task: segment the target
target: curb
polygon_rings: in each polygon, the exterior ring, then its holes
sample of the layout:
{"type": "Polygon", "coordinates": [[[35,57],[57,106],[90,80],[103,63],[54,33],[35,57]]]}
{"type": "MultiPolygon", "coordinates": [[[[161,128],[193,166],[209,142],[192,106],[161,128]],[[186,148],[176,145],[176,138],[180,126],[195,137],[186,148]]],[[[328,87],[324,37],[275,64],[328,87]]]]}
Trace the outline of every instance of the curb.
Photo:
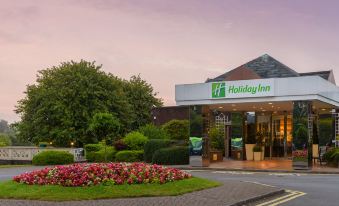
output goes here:
{"type": "Polygon", "coordinates": [[[245,200],[229,205],[230,206],[241,206],[245,204],[247,204],[261,200],[267,198],[271,197],[285,193],[285,190],[283,189],[276,191],[265,194],[251,198],[245,200]]]}
{"type": "Polygon", "coordinates": [[[319,171],[301,170],[269,170],[247,169],[243,169],[229,168],[231,169],[225,168],[220,168],[202,167],[186,167],[178,166],[180,167],[175,167],[175,168],[183,170],[204,170],[208,171],[212,170],[217,171],[234,171],[253,172],[258,172],[265,173],[269,172],[276,173],[295,173],[312,174],[338,174],[339,176],[339,171],[332,172],[330,171],[319,171]]]}

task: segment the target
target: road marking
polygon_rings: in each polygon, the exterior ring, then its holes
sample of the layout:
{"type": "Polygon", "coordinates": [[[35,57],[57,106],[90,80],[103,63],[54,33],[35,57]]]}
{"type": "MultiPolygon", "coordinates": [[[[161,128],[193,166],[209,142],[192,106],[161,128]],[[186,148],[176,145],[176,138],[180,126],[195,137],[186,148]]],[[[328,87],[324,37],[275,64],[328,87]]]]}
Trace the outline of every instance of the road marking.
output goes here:
{"type": "Polygon", "coordinates": [[[206,170],[183,170],[183,171],[191,173],[189,172],[206,172],[206,170]]]}
{"type": "Polygon", "coordinates": [[[277,187],[275,186],[274,186],[266,184],[253,181],[241,181],[244,182],[251,183],[260,185],[264,186],[273,187],[277,187]]]}
{"type": "Polygon", "coordinates": [[[263,203],[261,203],[255,206],[275,206],[286,202],[302,196],[305,195],[306,195],[306,193],[298,191],[286,190],[287,194],[288,192],[289,194],[277,198],[263,203]]]}
{"type": "Polygon", "coordinates": [[[276,176],[300,176],[305,175],[307,174],[293,173],[271,173],[268,175],[273,176],[273,175],[276,176]]]}
{"type": "Polygon", "coordinates": [[[215,173],[222,174],[235,174],[248,175],[255,174],[252,172],[244,172],[238,171],[240,172],[236,171],[215,171],[211,173],[217,174],[215,173]]]}

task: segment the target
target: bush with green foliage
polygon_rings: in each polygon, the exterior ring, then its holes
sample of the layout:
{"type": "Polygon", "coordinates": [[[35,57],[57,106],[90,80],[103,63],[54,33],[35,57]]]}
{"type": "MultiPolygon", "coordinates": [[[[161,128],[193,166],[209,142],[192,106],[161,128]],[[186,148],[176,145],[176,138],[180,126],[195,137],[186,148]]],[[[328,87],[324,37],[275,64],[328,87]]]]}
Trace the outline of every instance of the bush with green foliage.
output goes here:
{"type": "Polygon", "coordinates": [[[115,157],[116,151],[113,146],[106,146],[106,151],[105,148],[105,144],[101,142],[98,144],[88,144],[84,146],[85,151],[86,159],[88,162],[109,162],[114,161],[115,157]],[[105,151],[106,153],[106,159],[107,157],[106,161],[105,160],[105,151]]]}
{"type": "Polygon", "coordinates": [[[152,163],[156,164],[171,165],[182,165],[189,164],[189,148],[186,146],[174,146],[176,147],[164,148],[160,149],[155,152],[152,159],[152,163]]]}
{"type": "Polygon", "coordinates": [[[84,147],[85,151],[88,152],[96,152],[102,149],[103,149],[104,146],[101,144],[86,144],[84,147]]]}
{"type": "Polygon", "coordinates": [[[162,127],[164,131],[168,134],[170,139],[179,140],[184,140],[188,142],[189,136],[189,121],[187,120],[171,120],[163,125],[162,127]]]}
{"type": "Polygon", "coordinates": [[[33,165],[59,165],[70,164],[74,162],[74,155],[66,151],[42,151],[34,156],[32,162],[33,165]]]}
{"type": "Polygon", "coordinates": [[[0,147],[9,146],[11,145],[11,141],[10,137],[6,134],[0,134],[0,147]]]}
{"type": "Polygon", "coordinates": [[[130,150],[141,150],[143,149],[145,144],[147,143],[148,139],[148,138],[139,132],[134,131],[129,133],[123,138],[123,142],[127,145],[130,150]]]}
{"type": "Polygon", "coordinates": [[[253,148],[253,152],[262,152],[262,147],[258,145],[255,145],[253,148]]]}
{"type": "Polygon", "coordinates": [[[224,139],[223,135],[217,127],[214,127],[209,130],[208,136],[210,139],[211,148],[217,150],[222,151],[224,154],[224,148],[225,142],[224,144],[224,139]]]}
{"type": "Polygon", "coordinates": [[[339,162],[339,148],[334,148],[326,152],[323,156],[323,157],[329,164],[330,165],[334,166],[338,166],[339,162]]]}
{"type": "Polygon", "coordinates": [[[116,152],[116,150],[112,147],[107,146],[105,151],[105,149],[101,149],[100,151],[94,152],[91,154],[93,158],[89,160],[92,160],[92,162],[110,162],[114,161],[116,152]],[[105,154],[106,152],[106,161],[105,158],[105,154]]]}
{"type": "Polygon", "coordinates": [[[139,132],[143,134],[145,136],[149,138],[147,139],[169,139],[169,137],[167,133],[162,129],[158,127],[153,124],[148,124],[139,128],[139,132]]]}
{"type": "Polygon", "coordinates": [[[143,150],[124,150],[116,153],[115,161],[120,162],[139,162],[143,160],[143,156],[144,152],[143,150]]]}
{"type": "Polygon", "coordinates": [[[145,144],[144,149],[144,161],[148,163],[152,162],[153,154],[158,150],[162,148],[165,148],[170,146],[171,142],[170,140],[164,139],[151,139],[145,144]]]}

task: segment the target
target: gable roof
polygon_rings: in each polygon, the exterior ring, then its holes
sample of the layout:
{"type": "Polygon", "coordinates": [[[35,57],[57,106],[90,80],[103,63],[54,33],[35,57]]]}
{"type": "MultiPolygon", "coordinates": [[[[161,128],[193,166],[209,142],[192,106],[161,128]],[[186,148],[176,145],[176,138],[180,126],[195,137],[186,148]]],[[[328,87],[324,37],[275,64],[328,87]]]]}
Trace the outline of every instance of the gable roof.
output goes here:
{"type": "Polygon", "coordinates": [[[321,71],[313,72],[299,73],[301,77],[302,76],[319,76],[325,79],[326,80],[328,80],[331,73],[331,70],[327,70],[329,71],[321,71]]]}
{"type": "Polygon", "coordinates": [[[277,78],[290,77],[294,77],[301,76],[297,72],[285,65],[275,59],[267,54],[265,54],[236,68],[217,77],[212,79],[207,79],[206,83],[207,82],[218,81],[224,81],[228,76],[232,74],[232,71],[242,68],[246,68],[252,71],[260,77],[263,78],[277,78]]]}

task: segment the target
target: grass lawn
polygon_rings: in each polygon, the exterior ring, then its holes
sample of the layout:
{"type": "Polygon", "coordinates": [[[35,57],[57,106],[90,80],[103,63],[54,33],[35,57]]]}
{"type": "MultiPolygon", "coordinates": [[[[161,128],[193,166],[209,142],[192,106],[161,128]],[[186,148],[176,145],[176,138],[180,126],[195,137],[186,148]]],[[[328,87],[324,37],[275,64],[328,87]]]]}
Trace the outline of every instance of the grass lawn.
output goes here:
{"type": "Polygon", "coordinates": [[[80,200],[98,199],[119,198],[141,197],[158,196],[173,196],[204,189],[214,187],[221,185],[220,183],[201,178],[193,177],[193,178],[181,180],[174,182],[167,183],[162,185],[156,184],[113,185],[107,186],[102,185],[86,187],[70,187],[54,186],[50,185],[46,186],[28,185],[23,184],[12,181],[0,182],[0,198],[5,199],[21,199],[42,200],[57,201],[80,200]]]}
{"type": "Polygon", "coordinates": [[[25,164],[23,165],[0,165],[0,168],[7,168],[20,167],[33,166],[29,164],[25,164]]]}

